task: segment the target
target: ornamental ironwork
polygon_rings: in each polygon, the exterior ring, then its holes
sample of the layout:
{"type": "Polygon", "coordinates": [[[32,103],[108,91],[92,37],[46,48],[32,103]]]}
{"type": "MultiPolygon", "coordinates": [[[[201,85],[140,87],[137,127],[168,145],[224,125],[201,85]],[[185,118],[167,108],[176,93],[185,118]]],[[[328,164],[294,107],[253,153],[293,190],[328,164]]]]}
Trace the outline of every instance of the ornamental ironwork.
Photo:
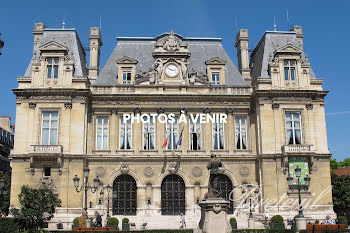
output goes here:
{"type": "Polygon", "coordinates": [[[183,180],[180,176],[176,175],[172,174],[174,175],[169,175],[165,177],[162,183],[161,188],[161,205],[162,215],[180,215],[181,213],[185,214],[185,184],[183,180]]]}
{"type": "Polygon", "coordinates": [[[113,184],[113,194],[112,207],[113,215],[136,215],[137,199],[137,188],[135,179],[132,176],[125,174],[118,176],[115,180],[113,184]]]}

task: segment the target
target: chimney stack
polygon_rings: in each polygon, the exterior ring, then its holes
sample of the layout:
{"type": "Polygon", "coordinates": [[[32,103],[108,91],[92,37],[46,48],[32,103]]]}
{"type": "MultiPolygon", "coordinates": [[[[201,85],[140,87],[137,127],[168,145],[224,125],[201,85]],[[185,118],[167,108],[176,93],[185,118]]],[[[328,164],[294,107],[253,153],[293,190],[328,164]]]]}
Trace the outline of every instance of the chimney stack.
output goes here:
{"type": "Polygon", "coordinates": [[[43,23],[39,22],[40,23],[35,23],[34,26],[33,34],[34,36],[33,55],[35,51],[40,40],[41,40],[44,30],[46,27],[43,23]]]}
{"type": "Polygon", "coordinates": [[[248,43],[249,39],[248,34],[248,30],[246,29],[240,29],[238,33],[237,32],[235,47],[237,47],[238,67],[241,74],[249,85],[251,81],[249,63],[249,54],[248,47],[249,49],[248,43]]]}
{"type": "Polygon", "coordinates": [[[90,44],[90,57],[89,70],[88,74],[89,78],[95,80],[97,77],[99,73],[100,59],[100,48],[103,44],[100,31],[100,28],[96,27],[92,27],[90,30],[90,36],[89,34],[90,44]]]}
{"type": "Polygon", "coordinates": [[[294,27],[290,30],[296,32],[296,36],[298,40],[302,50],[303,48],[303,39],[304,35],[302,31],[302,27],[300,26],[292,26],[294,27]]]}

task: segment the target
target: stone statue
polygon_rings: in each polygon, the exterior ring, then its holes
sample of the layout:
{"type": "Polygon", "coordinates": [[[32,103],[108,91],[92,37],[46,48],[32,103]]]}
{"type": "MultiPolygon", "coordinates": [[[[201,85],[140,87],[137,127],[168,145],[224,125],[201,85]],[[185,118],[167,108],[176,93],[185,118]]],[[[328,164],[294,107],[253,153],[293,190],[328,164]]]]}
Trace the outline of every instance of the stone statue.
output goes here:
{"type": "Polygon", "coordinates": [[[187,79],[187,71],[188,63],[187,59],[183,58],[181,58],[181,66],[183,79],[187,80],[185,79],[187,79]]]}
{"type": "Polygon", "coordinates": [[[192,86],[194,83],[209,84],[209,80],[207,75],[201,72],[197,72],[193,67],[192,70],[190,74],[189,75],[190,79],[189,77],[189,82],[192,86]]]}
{"type": "Polygon", "coordinates": [[[163,62],[159,57],[157,60],[156,58],[155,65],[156,63],[157,78],[160,79],[161,79],[162,72],[163,68],[163,62]]]}
{"type": "Polygon", "coordinates": [[[156,71],[153,69],[151,68],[147,71],[140,71],[136,74],[135,79],[135,84],[141,84],[141,83],[149,81],[151,85],[152,84],[155,84],[156,80],[156,71]]]}
{"type": "Polygon", "coordinates": [[[217,156],[212,154],[211,156],[211,160],[208,163],[207,168],[210,172],[210,175],[208,187],[209,188],[208,192],[205,196],[205,199],[210,198],[215,198],[220,197],[219,184],[219,175],[222,174],[223,170],[222,169],[222,162],[216,157],[217,156]]]}

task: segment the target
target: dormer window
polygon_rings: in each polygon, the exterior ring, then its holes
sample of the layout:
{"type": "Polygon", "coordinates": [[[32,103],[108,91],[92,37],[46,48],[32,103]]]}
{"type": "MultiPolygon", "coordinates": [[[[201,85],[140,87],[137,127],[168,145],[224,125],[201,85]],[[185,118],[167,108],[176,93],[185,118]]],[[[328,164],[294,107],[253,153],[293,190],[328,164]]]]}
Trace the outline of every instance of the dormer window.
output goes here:
{"type": "Polygon", "coordinates": [[[295,81],[296,77],[295,78],[296,70],[296,61],[294,60],[284,60],[284,69],[285,81],[295,81]]]}
{"type": "Polygon", "coordinates": [[[214,57],[216,58],[212,58],[205,62],[205,63],[207,66],[207,72],[209,80],[212,86],[213,85],[225,85],[225,67],[226,61],[225,61],[218,57],[214,57]]]}
{"type": "Polygon", "coordinates": [[[57,58],[47,58],[47,79],[58,79],[58,69],[59,59],[57,58]]]}
{"type": "Polygon", "coordinates": [[[220,85],[220,70],[213,70],[212,73],[211,77],[212,77],[211,81],[212,85],[220,85]]]}
{"type": "Polygon", "coordinates": [[[124,68],[122,69],[123,75],[122,75],[123,77],[123,84],[131,84],[131,68],[124,68]]]}

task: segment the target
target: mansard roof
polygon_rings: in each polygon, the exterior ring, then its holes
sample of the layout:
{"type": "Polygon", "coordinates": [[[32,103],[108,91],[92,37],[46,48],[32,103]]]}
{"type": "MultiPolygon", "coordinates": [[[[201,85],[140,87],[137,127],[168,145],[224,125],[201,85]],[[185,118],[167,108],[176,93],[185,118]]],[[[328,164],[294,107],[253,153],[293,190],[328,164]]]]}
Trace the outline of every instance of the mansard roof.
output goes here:
{"type": "MultiPolygon", "coordinates": [[[[305,55],[301,46],[300,45],[298,40],[294,31],[266,31],[256,47],[251,54],[251,59],[250,61],[252,78],[256,78],[261,77],[266,78],[270,78],[268,71],[268,65],[274,55],[274,53],[284,48],[289,45],[297,50],[301,51],[301,57],[305,62],[305,55]]],[[[310,69],[310,78],[316,78],[314,73],[312,69],[310,69]]]]}
{"type": "MultiPolygon", "coordinates": [[[[137,60],[136,69],[136,73],[147,71],[153,68],[155,63],[155,59],[153,55],[156,43],[164,37],[170,35],[170,33],[164,33],[155,37],[117,37],[118,42],[116,46],[95,82],[91,85],[96,86],[117,86],[117,75],[118,67],[117,60],[118,60],[124,57],[128,57],[137,60]]],[[[213,58],[217,58],[226,61],[225,70],[226,68],[225,75],[226,85],[231,86],[248,86],[223,47],[220,38],[186,38],[176,34],[172,34],[187,44],[188,52],[190,53],[188,69],[191,72],[193,68],[198,72],[206,73],[206,64],[205,62],[213,58]]]]}
{"type": "Polygon", "coordinates": [[[63,47],[67,48],[67,54],[71,57],[74,62],[74,76],[79,77],[83,77],[87,76],[87,70],[86,63],[85,52],[78,35],[75,29],[44,29],[42,37],[38,44],[32,59],[25,73],[24,77],[31,77],[32,69],[32,64],[33,60],[37,60],[40,56],[41,52],[41,49],[45,47],[45,45],[60,45],[57,47],[63,47]]]}

